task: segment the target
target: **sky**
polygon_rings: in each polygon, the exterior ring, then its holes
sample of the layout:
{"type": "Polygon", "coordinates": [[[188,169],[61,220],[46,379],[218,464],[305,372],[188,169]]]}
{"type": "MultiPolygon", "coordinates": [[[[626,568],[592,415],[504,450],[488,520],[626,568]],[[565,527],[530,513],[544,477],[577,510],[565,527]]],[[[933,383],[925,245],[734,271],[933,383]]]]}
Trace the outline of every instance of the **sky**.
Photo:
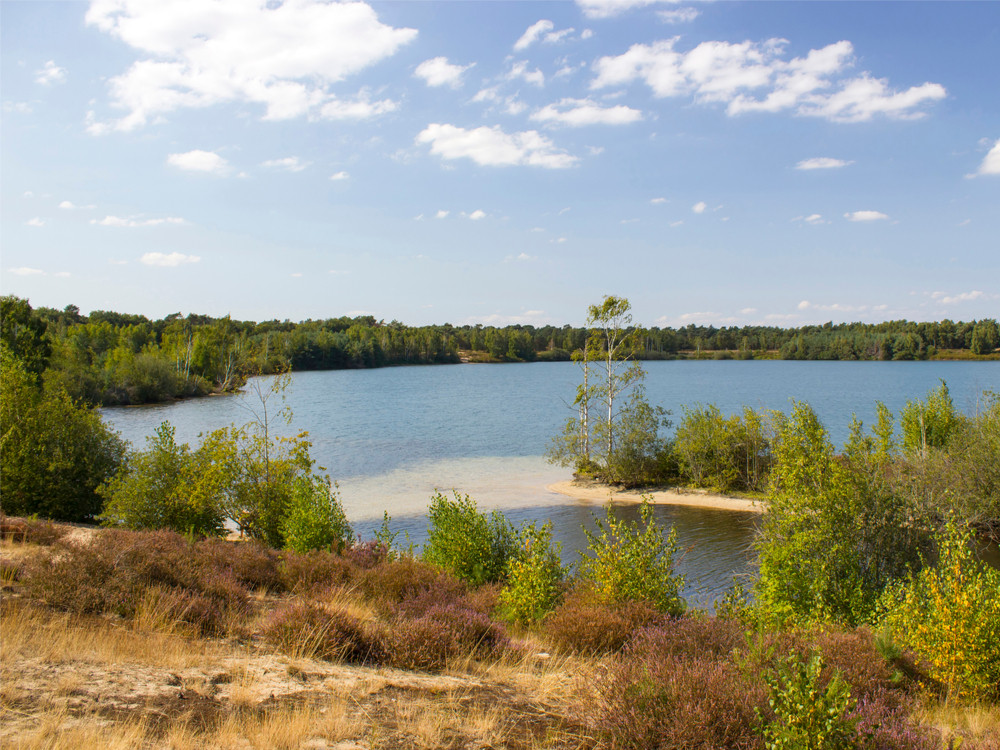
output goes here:
{"type": "Polygon", "coordinates": [[[609,294],[629,298],[637,324],[662,326],[767,324],[787,327],[827,322],[1000,318],[1000,2],[668,2],[661,0],[323,2],[316,0],[95,0],[89,3],[3,0],[0,4],[0,290],[43,306],[140,313],[155,319],[179,311],[254,320],[369,316],[412,324],[583,324],[587,307],[609,294]]]}

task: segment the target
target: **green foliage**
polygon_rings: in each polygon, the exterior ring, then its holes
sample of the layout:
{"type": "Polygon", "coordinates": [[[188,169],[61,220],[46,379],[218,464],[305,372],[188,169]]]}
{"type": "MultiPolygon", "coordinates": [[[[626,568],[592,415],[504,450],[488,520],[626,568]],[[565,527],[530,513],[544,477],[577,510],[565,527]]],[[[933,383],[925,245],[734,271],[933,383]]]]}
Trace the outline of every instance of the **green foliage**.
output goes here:
{"type": "Polygon", "coordinates": [[[298,553],[305,553],[313,550],[330,549],[339,553],[354,540],[353,532],[344,512],[337,493],[331,488],[329,479],[313,475],[295,478],[290,502],[285,515],[281,518],[280,526],[286,548],[298,553]]]}
{"type": "Polygon", "coordinates": [[[926,545],[927,523],[887,479],[887,434],[892,435],[885,411],[872,439],[865,437],[860,422],[854,426],[845,457],[836,457],[826,432],[808,404],[796,403],[788,420],[781,426],[775,446],[767,515],[757,544],[761,571],[756,590],[757,598],[764,612],[779,619],[803,622],[832,620],[853,625],[871,620],[879,594],[893,581],[902,578],[920,565],[919,552],[926,545]]]}
{"type": "Polygon", "coordinates": [[[51,351],[50,343],[46,334],[46,324],[31,307],[28,301],[11,295],[0,296],[0,341],[22,365],[26,372],[34,376],[39,376],[47,366],[51,351]]]}
{"type": "Polygon", "coordinates": [[[674,435],[674,451],[677,457],[681,476],[696,486],[716,488],[723,491],[760,491],[764,489],[771,461],[770,440],[765,416],[748,407],[744,409],[743,416],[736,415],[726,418],[715,405],[684,408],[684,416],[674,435]]]}
{"type": "Polygon", "coordinates": [[[950,519],[938,537],[938,560],[936,565],[926,567],[907,581],[887,591],[882,600],[882,625],[901,643],[912,650],[927,663],[929,674],[947,689],[949,697],[961,700],[978,699],[995,699],[1000,696],[1000,573],[977,559],[972,548],[974,542],[971,532],[950,519]]]}
{"type": "Polygon", "coordinates": [[[64,391],[47,392],[38,387],[35,379],[5,345],[0,345],[0,376],[3,388],[0,392],[0,483],[2,487],[4,512],[17,515],[34,515],[64,521],[90,521],[100,512],[101,501],[95,490],[118,470],[124,458],[125,445],[118,435],[107,428],[97,413],[77,404],[64,391]]]}
{"type": "Polygon", "coordinates": [[[653,507],[646,498],[640,508],[640,523],[629,522],[616,516],[612,507],[608,506],[605,519],[595,518],[599,534],[585,529],[589,542],[588,554],[580,560],[580,576],[591,584],[598,597],[606,602],[640,601],[647,602],[661,612],[676,615],[684,611],[685,605],[679,593],[684,578],[674,574],[673,563],[677,545],[675,528],[667,536],[653,518],[653,507]]]}
{"type": "Polygon", "coordinates": [[[163,529],[208,536],[219,536],[223,531],[223,507],[228,479],[224,467],[213,460],[212,438],[207,439],[197,450],[192,451],[187,444],[178,445],[175,440],[175,427],[164,421],[147,441],[147,450],[130,456],[127,468],[97,490],[105,500],[101,521],[104,525],[139,530],[156,530],[163,529]]]}
{"type": "Polygon", "coordinates": [[[510,560],[517,555],[518,539],[515,529],[505,517],[496,510],[489,517],[479,512],[474,500],[455,491],[451,499],[439,492],[432,497],[428,513],[430,523],[427,542],[423,550],[424,559],[475,585],[503,580],[510,560]]]}
{"type": "Polygon", "coordinates": [[[958,420],[946,383],[942,380],[940,386],[928,393],[926,401],[908,401],[901,414],[901,425],[904,449],[926,455],[930,448],[945,448],[956,427],[958,420]]]}
{"type": "Polygon", "coordinates": [[[776,717],[764,727],[764,737],[766,750],[850,750],[856,746],[856,721],[846,716],[854,705],[849,687],[836,672],[824,688],[820,679],[824,664],[820,653],[815,653],[805,662],[796,652],[778,665],[776,674],[764,676],[770,692],[769,703],[776,717]]]}
{"type": "Polygon", "coordinates": [[[509,561],[505,586],[499,596],[500,611],[505,619],[516,624],[526,625],[540,620],[553,610],[561,595],[562,583],[566,572],[560,561],[560,545],[553,546],[551,521],[537,528],[535,524],[525,525],[520,531],[520,553],[509,561]]]}
{"type": "Polygon", "coordinates": [[[975,324],[971,337],[970,348],[974,354],[981,355],[990,354],[1000,346],[1000,329],[994,319],[984,319],[975,324]]]}

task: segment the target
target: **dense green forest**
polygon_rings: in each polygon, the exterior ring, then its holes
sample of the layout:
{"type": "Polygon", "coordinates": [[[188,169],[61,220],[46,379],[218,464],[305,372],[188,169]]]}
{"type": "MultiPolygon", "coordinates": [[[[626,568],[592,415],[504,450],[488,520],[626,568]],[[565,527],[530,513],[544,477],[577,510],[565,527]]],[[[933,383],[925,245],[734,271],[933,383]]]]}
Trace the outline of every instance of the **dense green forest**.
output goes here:
{"type": "MultiPolygon", "coordinates": [[[[176,313],[154,321],[142,315],[97,310],[85,317],[74,304],[61,310],[45,307],[32,308],[27,301],[9,295],[2,299],[2,338],[51,386],[63,389],[72,397],[93,404],[138,404],[229,390],[239,386],[248,375],[289,367],[295,370],[363,368],[413,364],[440,364],[464,361],[567,361],[588,337],[585,327],[513,325],[504,327],[449,324],[413,327],[394,320],[387,323],[370,316],[329,318],[324,320],[254,322],[176,313]]],[[[1000,330],[993,318],[967,322],[908,322],[826,324],[785,329],[771,326],[654,328],[642,329],[639,359],[708,358],[835,360],[900,360],[993,357],[1000,344],[1000,330]]]]}

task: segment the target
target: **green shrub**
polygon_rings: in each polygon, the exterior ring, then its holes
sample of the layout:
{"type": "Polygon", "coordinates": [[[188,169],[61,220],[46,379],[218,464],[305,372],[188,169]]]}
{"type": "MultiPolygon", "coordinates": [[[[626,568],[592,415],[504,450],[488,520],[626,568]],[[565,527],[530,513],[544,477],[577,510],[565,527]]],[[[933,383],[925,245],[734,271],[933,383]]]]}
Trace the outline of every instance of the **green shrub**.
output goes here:
{"type": "Polygon", "coordinates": [[[673,445],[682,477],[696,486],[717,488],[723,491],[743,490],[750,491],[763,491],[771,461],[771,445],[765,416],[745,407],[743,415],[724,416],[715,405],[684,408],[684,416],[676,431],[673,445]]]}
{"type": "Polygon", "coordinates": [[[769,704],[776,717],[763,728],[766,750],[850,750],[856,746],[856,721],[848,716],[854,705],[849,687],[836,672],[824,687],[820,680],[824,664],[822,656],[816,652],[805,662],[798,653],[794,653],[778,665],[777,673],[763,677],[770,691],[769,704]]]}
{"type": "Polygon", "coordinates": [[[903,445],[906,450],[926,455],[929,448],[942,448],[946,446],[959,421],[946,382],[942,380],[940,386],[928,393],[926,401],[908,401],[902,412],[900,421],[903,437],[903,445]]]}
{"type": "Polygon", "coordinates": [[[551,522],[538,527],[533,523],[522,528],[520,533],[521,545],[520,554],[511,559],[508,567],[506,584],[499,597],[500,610],[504,618],[511,622],[524,625],[540,620],[553,609],[560,595],[565,571],[560,561],[560,544],[553,547],[551,522]]]}
{"type": "Polygon", "coordinates": [[[0,345],[0,436],[0,483],[2,487],[4,512],[19,516],[39,516],[56,520],[75,521],[91,521],[101,511],[101,500],[96,491],[97,487],[114,475],[123,463],[126,444],[102,422],[99,414],[76,403],[64,392],[43,390],[37,384],[35,376],[4,345],[0,345]]]}
{"type": "Polygon", "coordinates": [[[517,554],[518,540],[516,530],[500,512],[494,511],[489,517],[478,512],[476,504],[468,495],[462,496],[455,492],[452,500],[439,492],[433,496],[428,515],[430,520],[428,539],[423,551],[423,557],[426,561],[443,568],[474,585],[503,580],[509,561],[517,554]]]}
{"type": "Polygon", "coordinates": [[[599,533],[585,529],[588,539],[588,555],[582,558],[580,564],[581,576],[590,583],[598,596],[605,602],[646,601],[661,613],[680,614],[686,609],[679,593],[684,579],[673,572],[673,561],[677,545],[675,528],[667,536],[653,518],[653,509],[648,499],[644,499],[640,509],[640,524],[619,519],[609,504],[605,520],[595,518],[599,533]]]}
{"type": "Polygon", "coordinates": [[[353,541],[353,532],[344,512],[337,493],[330,485],[329,480],[315,475],[295,478],[289,505],[280,526],[285,543],[285,548],[302,554],[311,550],[330,549],[339,553],[353,541]]]}
{"type": "Polygon", "coordinates": [[[943,685],[950,696],[961,700],[1000,697],[1000,573],[976,559],[972,546],[972,533],[950,520],[939,537],[939,558],[936,566],[924,568],[907,582],[887,591],[882,600],[882,623],[900,643],[914,651],[926,664],[929,675],[943,685]]]}
{"type": "Polygon", "coordinates": [[[223,504],[228,480],[223,466],[213,461],[209,451],[203,446],[193,452],[187,444],[178,445],[175,440],[175,428],[168,422],[163,422],[147,440],[147,450],[130,456],[129,467],[97,490],[106,500],[101,520],[104,525],[135,530],[156,530],[163,529],[216,537],[223,532],[223,504]]]}

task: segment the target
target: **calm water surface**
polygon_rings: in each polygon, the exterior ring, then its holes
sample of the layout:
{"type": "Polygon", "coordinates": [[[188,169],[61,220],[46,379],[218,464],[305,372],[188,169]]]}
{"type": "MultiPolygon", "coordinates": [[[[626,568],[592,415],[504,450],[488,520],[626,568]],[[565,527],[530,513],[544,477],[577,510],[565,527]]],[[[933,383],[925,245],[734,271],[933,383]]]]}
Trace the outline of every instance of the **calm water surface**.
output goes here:
{"type": "MultiPolygon", "coordinates": [[[[572,362],[531,364],[435,366],[297,373],[285,397],[295,416],[286,433],[309,430],[315,460],[338,482],[345,509],[361,535],[370,535],[387,509],[396,527],[418,545],[426,539],[426,508],[433,491],[456,489],[475,498],[482,509],[501,508],[514,522],[551,519],[568,561],[587,543],[581,529],[601,507],[550,492],[545,486],[570,477],[569,471],[549,466],[542,457],[548,444],[568,418],[580,371],[572,362]]],[[[788,411],[793,399],[810,403],[838,445],[846,440],[852,413],[870,425],[878,400],[897,413],[909,399],[922,398],[944,378],[958,409],[972,412],[982,391],[1000,389],[1000,363],[938,362],[890,363],[873,362],[677,361],[645,363],[648,400],[671,410],[678,421],[684,405],[715,403],[726,414],[747,406],[788,411]]],[[[686,597],[694,604],[710,603],[731,583],[734,574],[753,573],[751,545],[758,518],[748,513],[663,506],[656,509],[659,520],[677,527],[682,557],[679,568],[687,576],[686,597]]],[[[161,422],[168,419],[176,428],[177,440],[197,443],[198,434],[249,419],[242,396],[223,396],[156,406],[104,409],[104,418],[138,448],[161,422]]],[[[634,515],[636,508],[625,506],[621,512],[634,515]]]]}

